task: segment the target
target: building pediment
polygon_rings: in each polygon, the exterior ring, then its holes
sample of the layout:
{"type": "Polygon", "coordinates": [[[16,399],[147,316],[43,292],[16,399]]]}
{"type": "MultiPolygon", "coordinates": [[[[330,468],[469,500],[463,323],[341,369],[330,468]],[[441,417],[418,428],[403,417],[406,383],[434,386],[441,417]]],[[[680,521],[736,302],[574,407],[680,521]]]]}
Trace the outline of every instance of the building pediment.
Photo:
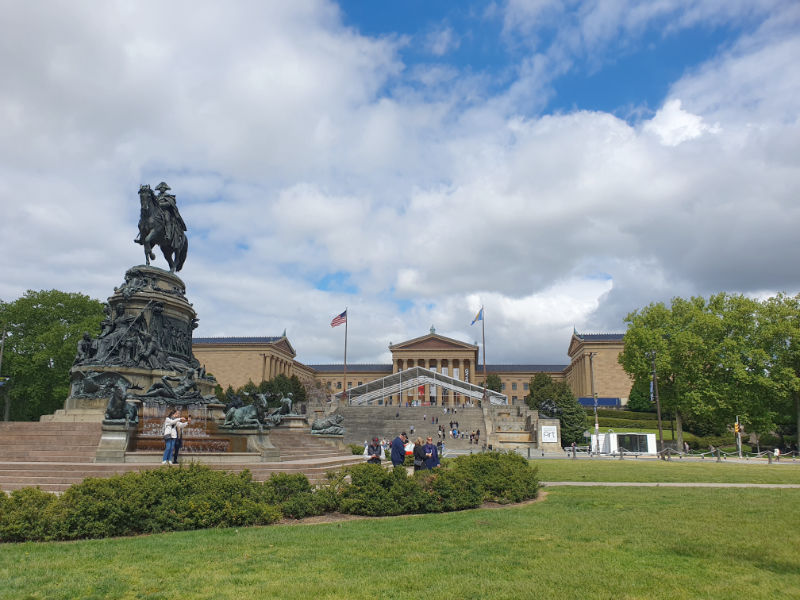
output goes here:
{"type": "Polygon", "coordinates": [[[282,337],[279,341],[274,344],[274,347],[278,350],[286,353],[292,356],[292,357],[296,356],[296,353],[286,337],[282,337]]]}
{"type": "Polygon", "coordinates": [[[428,351],[435,350],[439,351],[443,350],[450,351],[456,350],[474,352],[478,350],[477,346],[433,333],[396,344],[390,345],[389,348],[392,352],[403,351],[428,351]]]}
{"type": "Polygon", "coordinates": [[[620,333],[581,334],[575,331],[572,336],[567,353],[571,357],[575,356],[583,348],[587,345],[592,345],[593,347],[602,346],[612,346],[624,344],[624,334],[620,333]]]}

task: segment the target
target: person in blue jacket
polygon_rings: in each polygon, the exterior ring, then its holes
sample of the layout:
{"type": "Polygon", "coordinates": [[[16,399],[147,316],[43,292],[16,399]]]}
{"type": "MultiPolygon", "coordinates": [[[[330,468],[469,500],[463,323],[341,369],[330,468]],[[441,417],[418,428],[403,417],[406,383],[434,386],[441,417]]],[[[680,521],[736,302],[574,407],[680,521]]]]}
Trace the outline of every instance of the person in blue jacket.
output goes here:
{"type": "Polygon", "coordinates": [[[405,431],[392,440],[390,447],[391,449],[391,461],[393,466],[403,465],[405,458],[405,446],[407,437],[405,431]]]}
{"type": "Polygon", "coordinates": [[[427,443],[426,443],[423,448],[425,456],[425,467],[428,469],[432,469],[440,465],[438,451],[436,445],[433,444],[431,437],[427,437],[427,443]]]}

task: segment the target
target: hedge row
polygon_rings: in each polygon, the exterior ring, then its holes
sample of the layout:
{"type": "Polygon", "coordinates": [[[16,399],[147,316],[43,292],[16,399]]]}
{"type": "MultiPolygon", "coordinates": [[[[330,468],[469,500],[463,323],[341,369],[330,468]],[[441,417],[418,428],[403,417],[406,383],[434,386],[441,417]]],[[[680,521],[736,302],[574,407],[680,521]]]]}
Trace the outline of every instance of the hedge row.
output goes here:
{"type": "MultiPolygon", "coordinates": [[[[616,419],[604,417],[598,419],[600,428],[624,428],[653,429],[657,429],[658,424],[658,420],[642,420],[620,419],[616,419]]],[[[662,427],[665,422],[669,426],[669,421],[662,421],[662,427]]]]}
{"type": "Polygon", "coordinates": [[[283,518],[300,518],[336,511],[364,515],[390,515],[425,512],[441,512],[477,507],[484,501],[515,502],[536,496],[538,489],[537,471],[518,455],[494,452],[458,458],[433,471],[421,471],[409,477],[405,468],[399,467],[389,471],[378,465],[360,464],[343,472],[329,474],[326,483],[314,489],[303,474],[275,474],[265,483],[254,482],[249,472],[233,474],[216,471],[200,465],[135,472],[108,478],[91,478],[71,487],[59,497],[32,487],[18,490],[8,496],[0,492],[0,542],[81,539],[233,526],[266,525],[283,518]]]}
{"type": "MultiPolygon", "coordinates": [[[[644,420],[656,420],[656,413],[652,412],[641,412],[616,409],[604,409],[598,408],[598,416],[602,418],[607,417],[615,419],[644,420]]],[[[593,407],[587,407],[586,410],[587,414],[595,415],[593,407]]]]}

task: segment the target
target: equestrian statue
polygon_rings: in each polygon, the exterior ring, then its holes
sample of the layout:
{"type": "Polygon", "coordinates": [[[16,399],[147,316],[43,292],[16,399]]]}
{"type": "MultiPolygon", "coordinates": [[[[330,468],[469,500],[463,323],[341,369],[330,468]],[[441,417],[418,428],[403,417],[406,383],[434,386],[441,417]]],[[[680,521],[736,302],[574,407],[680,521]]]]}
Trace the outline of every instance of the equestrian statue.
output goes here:
{"type": "Polygon", "coordinates": [[[150,266],[150,260],[157,258],[152,250],[155,246],[159,246],[170,268],[170,272],[180,271],[185,261],[188,247],[188,242],[185,234],[186,226],[178,210],[175,195],[166,193],[170,188],[165,182],[161,182],[156,188],[160,194],[155,194],[148,184],[140,186],[139,193],[141,209],[138,227],[139,235],[134,241],[144,246],[146,264],[150,266]]]}

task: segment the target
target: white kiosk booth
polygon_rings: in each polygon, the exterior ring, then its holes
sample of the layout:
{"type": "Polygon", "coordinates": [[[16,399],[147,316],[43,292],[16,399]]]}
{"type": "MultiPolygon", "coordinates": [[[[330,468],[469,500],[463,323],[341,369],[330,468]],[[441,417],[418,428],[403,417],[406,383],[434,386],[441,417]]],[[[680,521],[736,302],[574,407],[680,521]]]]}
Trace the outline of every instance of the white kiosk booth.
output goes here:
{"type": "MultiPolygon", "coordinates": [[[[616,433],[611,431],[599,434],[599,454],[618,454],[621,449],[624,453],[639,454],[657,454],[656,436],[652,433],[616,433]]],[[[591,438],[591,451],[596,452],[598,448],[598,435],[592,433],[591,438]]]]}

